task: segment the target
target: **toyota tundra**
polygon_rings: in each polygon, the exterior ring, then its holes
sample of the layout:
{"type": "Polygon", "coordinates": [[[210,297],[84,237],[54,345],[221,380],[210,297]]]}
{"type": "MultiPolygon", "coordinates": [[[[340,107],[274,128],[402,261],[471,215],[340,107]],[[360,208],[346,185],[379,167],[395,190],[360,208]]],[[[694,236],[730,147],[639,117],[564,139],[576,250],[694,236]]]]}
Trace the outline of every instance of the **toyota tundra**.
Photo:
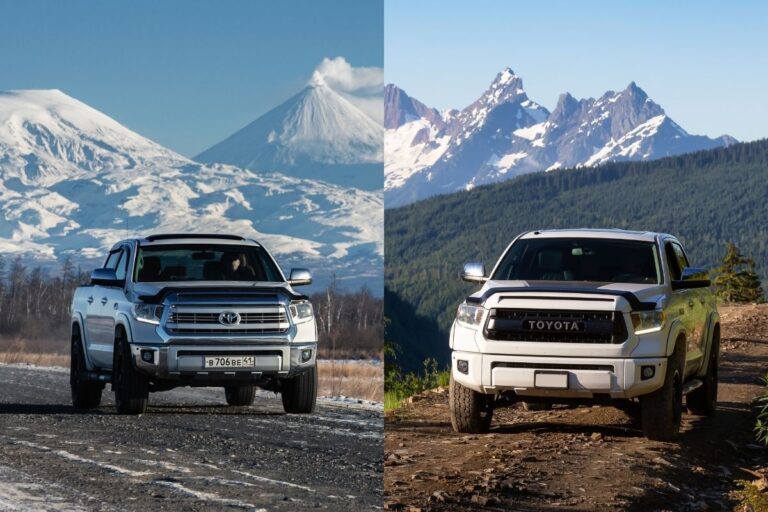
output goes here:
{"type": "Polygon", "coordinates": [[[707,271],[692,266],[680,241],[668,234],[615,230],[578,230],[529,231],[513,239],[489,275],[481,263],[464,265],[463,280],[483,285],[459,306],[450,334],[451,359],[450,408],[452,426],[457,432],[488,432],[495,407],[519,401],[539,407],[561,404],[608,403],[638,412],[645,437],[657,440],[672,440],[678,435],[684,401],[689,412],[706,416],[715,412],[720,329],[719,315],[707,271]]]}
{"type": "Polygon", "coordinates": [[[149,393],[184,386],[221,386],[229,406],[244,406],[253,403],[256,387],[280,393],[284,410],[290,413],[310,413],[315,409],[317,384],[316,358],[317,334],[313,309],[307,297],[294,291],[294,287],[312,283],[307,269],[293,269],[287,279],[267,249],[255,241],[232,235],[162,234],[120,241],[112,247],[102,267],[93,271],[90,284],[76,288],[71,307],[71,362],[70,381],[74,407],[88,409],[99,407],[105,384],[111,383],[117,411],[122,414],[139,414],[146,411],[149,393]]]}

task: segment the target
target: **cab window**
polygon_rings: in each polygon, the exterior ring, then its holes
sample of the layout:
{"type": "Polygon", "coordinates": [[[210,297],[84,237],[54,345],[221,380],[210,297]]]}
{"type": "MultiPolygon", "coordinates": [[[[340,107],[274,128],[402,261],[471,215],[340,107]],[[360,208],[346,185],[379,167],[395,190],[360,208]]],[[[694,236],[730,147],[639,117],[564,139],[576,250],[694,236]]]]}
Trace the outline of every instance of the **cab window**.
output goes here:
{"type": "Polygon", "coordinates": [[[120,253],[120,257],[117,264],[116,269],[116,275],[117,279],[124,280],[127,274],[127,269],[129,258],[129,252],[127,249],[123,249],[120,253]]]}
{"type": "Polygon", "coordinates": [[[690,265],[681,246],[673,242],[672,245],[679,267],[681,271],[690,266],[690,265]]]}
{"type": "Polygon", "coordinates": [[[122,252],[122,250],[118,249],[110,253],[105,263],[103,268],[108,269],[116,269],[122,252]]]}

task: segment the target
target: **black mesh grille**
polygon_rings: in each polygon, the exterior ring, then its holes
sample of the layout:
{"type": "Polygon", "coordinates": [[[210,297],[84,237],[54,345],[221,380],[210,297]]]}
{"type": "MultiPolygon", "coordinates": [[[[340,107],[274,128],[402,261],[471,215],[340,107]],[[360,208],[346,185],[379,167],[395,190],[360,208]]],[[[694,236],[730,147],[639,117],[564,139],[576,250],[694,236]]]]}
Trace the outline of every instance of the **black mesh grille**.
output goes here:
{"type": "Polygon", "coordinates": [[[628,336],[622,312],[606,311],[570,311],[497,308],[492,309],[485,330],[485,337],[492,340],[538,342],[618,344],[624,342],[628,336]]]}

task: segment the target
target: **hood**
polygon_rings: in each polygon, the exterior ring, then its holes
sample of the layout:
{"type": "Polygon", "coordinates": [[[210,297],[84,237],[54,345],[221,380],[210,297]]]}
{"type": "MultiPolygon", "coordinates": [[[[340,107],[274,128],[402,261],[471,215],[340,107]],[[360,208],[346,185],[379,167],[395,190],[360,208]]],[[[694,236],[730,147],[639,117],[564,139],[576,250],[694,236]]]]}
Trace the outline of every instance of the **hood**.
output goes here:
{"type": "Polygon", "coordinates": [[[481,289],[466,298],[468,303],[484,304],[495,295],[504,293],[527,294],[535,294],[553,298],[562,296],[587,298],[591,295],[603,297],[613,297],[617,299],[616,306],[624,310],[651,310],[656,308],[658,303],[665,295],[665,286],[654,284],[561,281],[500,281],[488,280],[481,289]]]}
{"type": "Polygon", "coordinates": [[[160,302],[167,294],[179,291],[208,291],[220,293],[232,292],[263,291],[282,293],[295,300],[302,300],[307,298],[306,296],[296,293],[287,282],[253,282],[231,281],[197,281],[193,282],[175,281],[167,281],[165,282],[146,282],[134,283],[133,290],[136,299],[147,302],[160,302]]]}

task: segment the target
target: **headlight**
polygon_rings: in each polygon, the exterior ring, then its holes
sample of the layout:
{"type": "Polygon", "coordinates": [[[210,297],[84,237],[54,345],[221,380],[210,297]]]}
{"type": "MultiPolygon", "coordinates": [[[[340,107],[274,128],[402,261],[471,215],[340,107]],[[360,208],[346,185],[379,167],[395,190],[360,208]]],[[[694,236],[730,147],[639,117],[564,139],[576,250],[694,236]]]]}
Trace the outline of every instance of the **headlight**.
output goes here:
{"type": "Polygon", "coordinates": [[[660,331],[664,326],[666,316],[663,310],[656,310],[652,311],[643,311],[633,312],[630,314],[635,334],[642,334],[660,331]]]}
{"type": "Polygon", "coordinates": [[[458,323],[467,327],[476,328],[481,325],[484,318],[485,308],[478,306],[473,306],[465,304],[461,304],[458,309],[456,319],[458,323]]]}
{"type": "Polygon", "coordinates": [[[313,309],[311,303],[307,302],[292,303],[289,308],[294,323],[301,323],[309,321],[313,319],[313,309]]]}
{"type": "Polygon", "coordinates": [[[134,318],[139,321],[156,325],[158,325],[163,313],[163,306],[159,305],[142,303],[134,303],[132,307],[132,313],[134,318]]]}

